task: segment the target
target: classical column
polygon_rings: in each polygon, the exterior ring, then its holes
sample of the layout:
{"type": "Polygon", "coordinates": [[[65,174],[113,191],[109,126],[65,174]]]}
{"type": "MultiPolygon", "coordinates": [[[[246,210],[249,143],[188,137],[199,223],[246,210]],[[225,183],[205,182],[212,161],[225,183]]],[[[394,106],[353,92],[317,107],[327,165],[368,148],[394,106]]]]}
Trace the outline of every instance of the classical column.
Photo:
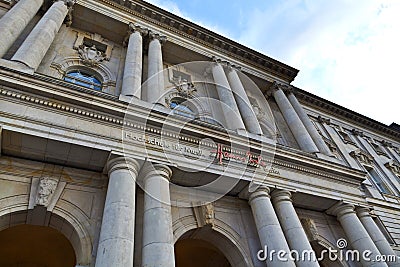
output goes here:
{"type": "Polygon", "coordinates": [[[247,130],[252,133],[257,134],[262,134],[262,131],[260,125],[251,105],[251,104],[236,70],[235,71],[234,67],[229,66],[228,69],[228,75],[227,75],[229,83],[233,93],[239,110],[242,118],[247,130]]]}
{"type": "Polygon", "coordinates": [[[388,265],[383,262],[376,262],[372,261],[381,255],[370,236],[357,216],[354,210],[354,206],[350,204],[339,203],[333,207],[328,210],[328,212],[336,216],[342,227],[348,239],[347,240],[352,248],[358,250],[360,254],[360,260],[362,265],[366,267],[370,266],[374,266],[387,267],[388,265]],[[367,256],[373,260],[369,261],[362,256],[365,251],[371,252],[367,256]]]}
{"type": "Polygon", "coordinates": [[[74,0],[66,0],[60,1],[60,0],[53,3],[52,5],[31,32],[11,59],[23,63],[34,70],[36,70],[47,52],[62,24],[68,12],[68,10],[74,4],[74,0]]]}
{"type": "Polygon", "coordinates": [[[147,30],[143,29],[141,26],[130,23],[129,25],[130,33],[127,50],[125,61],[124,73],[123,78],[121,94],[127,96],[134,96],[140,99],[141,97],[141,89],[142,67],[142,35],[147,34],[147,30]]]}
{"type": "Polygon", "coordinates": [[[135,196],[136,180],[139,169],[139,165],[137,161],[129,158],[119,157],[109,161],[107,165],[109,177],[109,181],[104,209],[96,261],[96,267],[123,266],[133,266],[134,240],[135,210],[135,196]]]}
{"type": "Polygon", "coordinates": [[[20,0],[5,14],[1,17],[0,22],[0,58],[3,57],[19,36],[43,4],[44,0],[20,0]]]}
{"type": "MultiPolygon", "coordinates": [[[[358,217],[372,239],[378,249],[382,255],[396,255],[389,243],[371,216],[370,211],[368,208],[362,207],[358,207],[356,210],[358,217]]],[[[396,256],[396,262],[387,262],[388,266],[400,266],[400,263],[396,256]]]]}
{"type": "Polygon", "coordinates": [[[260,187],[249,195],[249,204],[250,204],[258,233],[262,249],[267,248],[267,258],[267,265],[272,267],[279,266],[295,266],[294,262],[290,258],[290,251],[283,232],[271,202],[269,192],[271,191],[266,187],[260,187]],[[279,256],[288,260],[284,261],[277,258],[277,252],[282,250],[285,251],[285,255],[281,255],[279,256]],[[272,260],[269,254],[272,250],[276,251],[273,255],[272,260]]]}
{"type": "Polygon", "coordinates": [[[295,95],[290,91],[288,94],[288,98],[291,104],[295,110],[315,144],[321,153],[322,153],[329,156],[333,156],[330,150],[323,139],[321,135],[320,135],[301,105],[298,101],[295,95]]]}
{"type": "Polygon", "coordinates": [[[155,165],[150,165],[143,171],[144,175],[143,181],[145,194],[144,199],[143,231],[142,256],[142,266],[149,267],[161,266],[168,267],[175,267],[174,250],[174,244],[172,228],[172,220],[170,200],[169,181],[172,172],[169,167],[161,164],[153,164],[155,165]]]}
{"type": "Polygon", "coordinates": [[[219,98],[219,100],[223,103],[222,108],[227,125],[228,128],[233,130],[242,129],[246,129],[240,115],[239,110],[228,81],[221,63],[215,62],[212,67],[212,73],[217,90],[219,98]]]}
{"type": "Polygon", "coordinates": [[[272,93],[279,108],[284,118],[295,138],[301,149],[310,152],[318,152],[318,148],[317,148],[302,122],[291,104],[283,91],[278,84],[274,84],[271,89],[272,89],[272,93]]]}
{"type": "Polygon", "coordinates": [[[162,44],[166,41],[166,37],[156,33],[150,31],[149,36],[151,40],[149,44],[148,55],[148,78],[145,93],[146,101],[150,103],[157,103],[161,101],[160,99],[164,92],[164,78],[163,71],[162,48],[162,44]]]}
{"type": "MultiPolygon", "coordinates": [[[[306,234],[299,219],[295,210],[293,206],[290,192],[285,190],[274,190],[271,194],[272,199],[278,219],[282,228],[287,241],[291,250],[294,250],[298,252],[301,257],[302,253],[308,251],[313,251],[306,234]]],[[[300,267],[319,266],[315,256],[311,261],[307,258],[301,259],[300,257],[300,261],[296,261],[296,266],[300,267]]]]}

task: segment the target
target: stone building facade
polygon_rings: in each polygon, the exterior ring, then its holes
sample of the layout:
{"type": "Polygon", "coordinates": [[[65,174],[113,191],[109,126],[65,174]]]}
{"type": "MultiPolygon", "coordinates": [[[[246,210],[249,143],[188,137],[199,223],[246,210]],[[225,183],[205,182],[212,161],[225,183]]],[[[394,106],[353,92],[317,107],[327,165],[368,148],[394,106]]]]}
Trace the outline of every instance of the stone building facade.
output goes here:
{"type": "Polygon", "coordinates": [[[299,71],[293,68],[145,2],[137,0],[27,0],[11,1],[1,0],[0,5],[0,248],[0,266],[99,266],[400,266],[395,255],[400,254],[400,134],[397,123],[387,126],[290,85],[299,71]],[[318,261],[300,257],[307,253],[316,255],[318,261]],[[359,254],[359,260],[350,257],[359,254]]]}

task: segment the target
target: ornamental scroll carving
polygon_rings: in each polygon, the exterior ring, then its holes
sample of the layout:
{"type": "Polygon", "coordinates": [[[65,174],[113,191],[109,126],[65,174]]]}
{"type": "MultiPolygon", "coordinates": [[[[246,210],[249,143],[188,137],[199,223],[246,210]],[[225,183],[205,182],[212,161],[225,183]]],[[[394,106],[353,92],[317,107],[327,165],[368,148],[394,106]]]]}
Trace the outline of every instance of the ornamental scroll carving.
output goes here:
{"type": "Polygon", "coordinates": [[[37,192],[36,201],[36,205],[39,205],[47,207],[56,189],[59,181],[53,178],[43,177],[41,178],[40,178],[38,187],[37,192]]]}
{"type": "Polygon", "coordinates": [[[373,166],[373,162],[374,162],[373,158],[369,153],[365,151],[360,149],[357,149],[351,152],[350,153],[351,156],[356,159],[362,164],[368,166],[373,166]]]}
{"type": "Polygon", "coordinates": [[[385,165],[385,167],[386,167],[390,170],[397,176],[400,178],[400,164],[397,162],[392,160],[392,161],[387,162],[385,165]]]}

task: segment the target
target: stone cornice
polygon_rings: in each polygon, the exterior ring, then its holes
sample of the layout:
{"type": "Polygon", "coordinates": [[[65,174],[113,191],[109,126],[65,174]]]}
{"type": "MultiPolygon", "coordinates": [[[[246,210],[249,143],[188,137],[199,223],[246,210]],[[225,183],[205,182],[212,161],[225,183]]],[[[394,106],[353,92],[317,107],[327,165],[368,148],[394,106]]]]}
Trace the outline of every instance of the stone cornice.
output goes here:
{"type": "Polygon", "coordinates": [[[200,26],[151,4],[144,1],[122,0],[98,0],[98,1],[114,8],[121,9],[138,17],[152,24],[162,28],[170,32],[191,40],[209,48],[211,48],[230,57],[235,58],[268,73],[270,73],[290,83],[297,76],[298,70],[249,48],[242,45],[234,41],[215,33],[200,26]]]}
{"type": "Polygon", "coordinates": [[[317,96],[303,90],[299,88],[294,88],[294,93],[298,99],[307,105],[315,108],[324,110],[327,113],[333,116],[338,118],[360,126],[360,128],[365,128],[372,131],[393,139],[400,142],[400,132],[394,130],[390,127],[384,124],[353,111],[339,105],[317,96]]]}

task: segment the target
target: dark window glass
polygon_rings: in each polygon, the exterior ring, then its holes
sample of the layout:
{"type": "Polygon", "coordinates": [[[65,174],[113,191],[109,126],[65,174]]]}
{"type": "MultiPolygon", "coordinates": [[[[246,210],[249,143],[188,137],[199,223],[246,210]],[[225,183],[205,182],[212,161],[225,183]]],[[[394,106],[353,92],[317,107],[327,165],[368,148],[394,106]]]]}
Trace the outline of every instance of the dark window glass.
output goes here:
{"type": "Polygon", "coordinates": [[[182,101],[173,99],[170,103],[170,108],[173,109],[174,114],[175,114],[187,117],[193,119],[195,118],[194,113],[190,108],[183,104],[182,105],[182,101]]]}
{"type": "Polygon", "coordinates": [[[102,85],[99,79],[98,79],[92,75],[87,74],[78,70],[76,71],[72,71],[65,75],[64,80],[68,82],[74,83],[74,84],[93,89],[99,91],[101,91],[101,87],[102,85]]]}

